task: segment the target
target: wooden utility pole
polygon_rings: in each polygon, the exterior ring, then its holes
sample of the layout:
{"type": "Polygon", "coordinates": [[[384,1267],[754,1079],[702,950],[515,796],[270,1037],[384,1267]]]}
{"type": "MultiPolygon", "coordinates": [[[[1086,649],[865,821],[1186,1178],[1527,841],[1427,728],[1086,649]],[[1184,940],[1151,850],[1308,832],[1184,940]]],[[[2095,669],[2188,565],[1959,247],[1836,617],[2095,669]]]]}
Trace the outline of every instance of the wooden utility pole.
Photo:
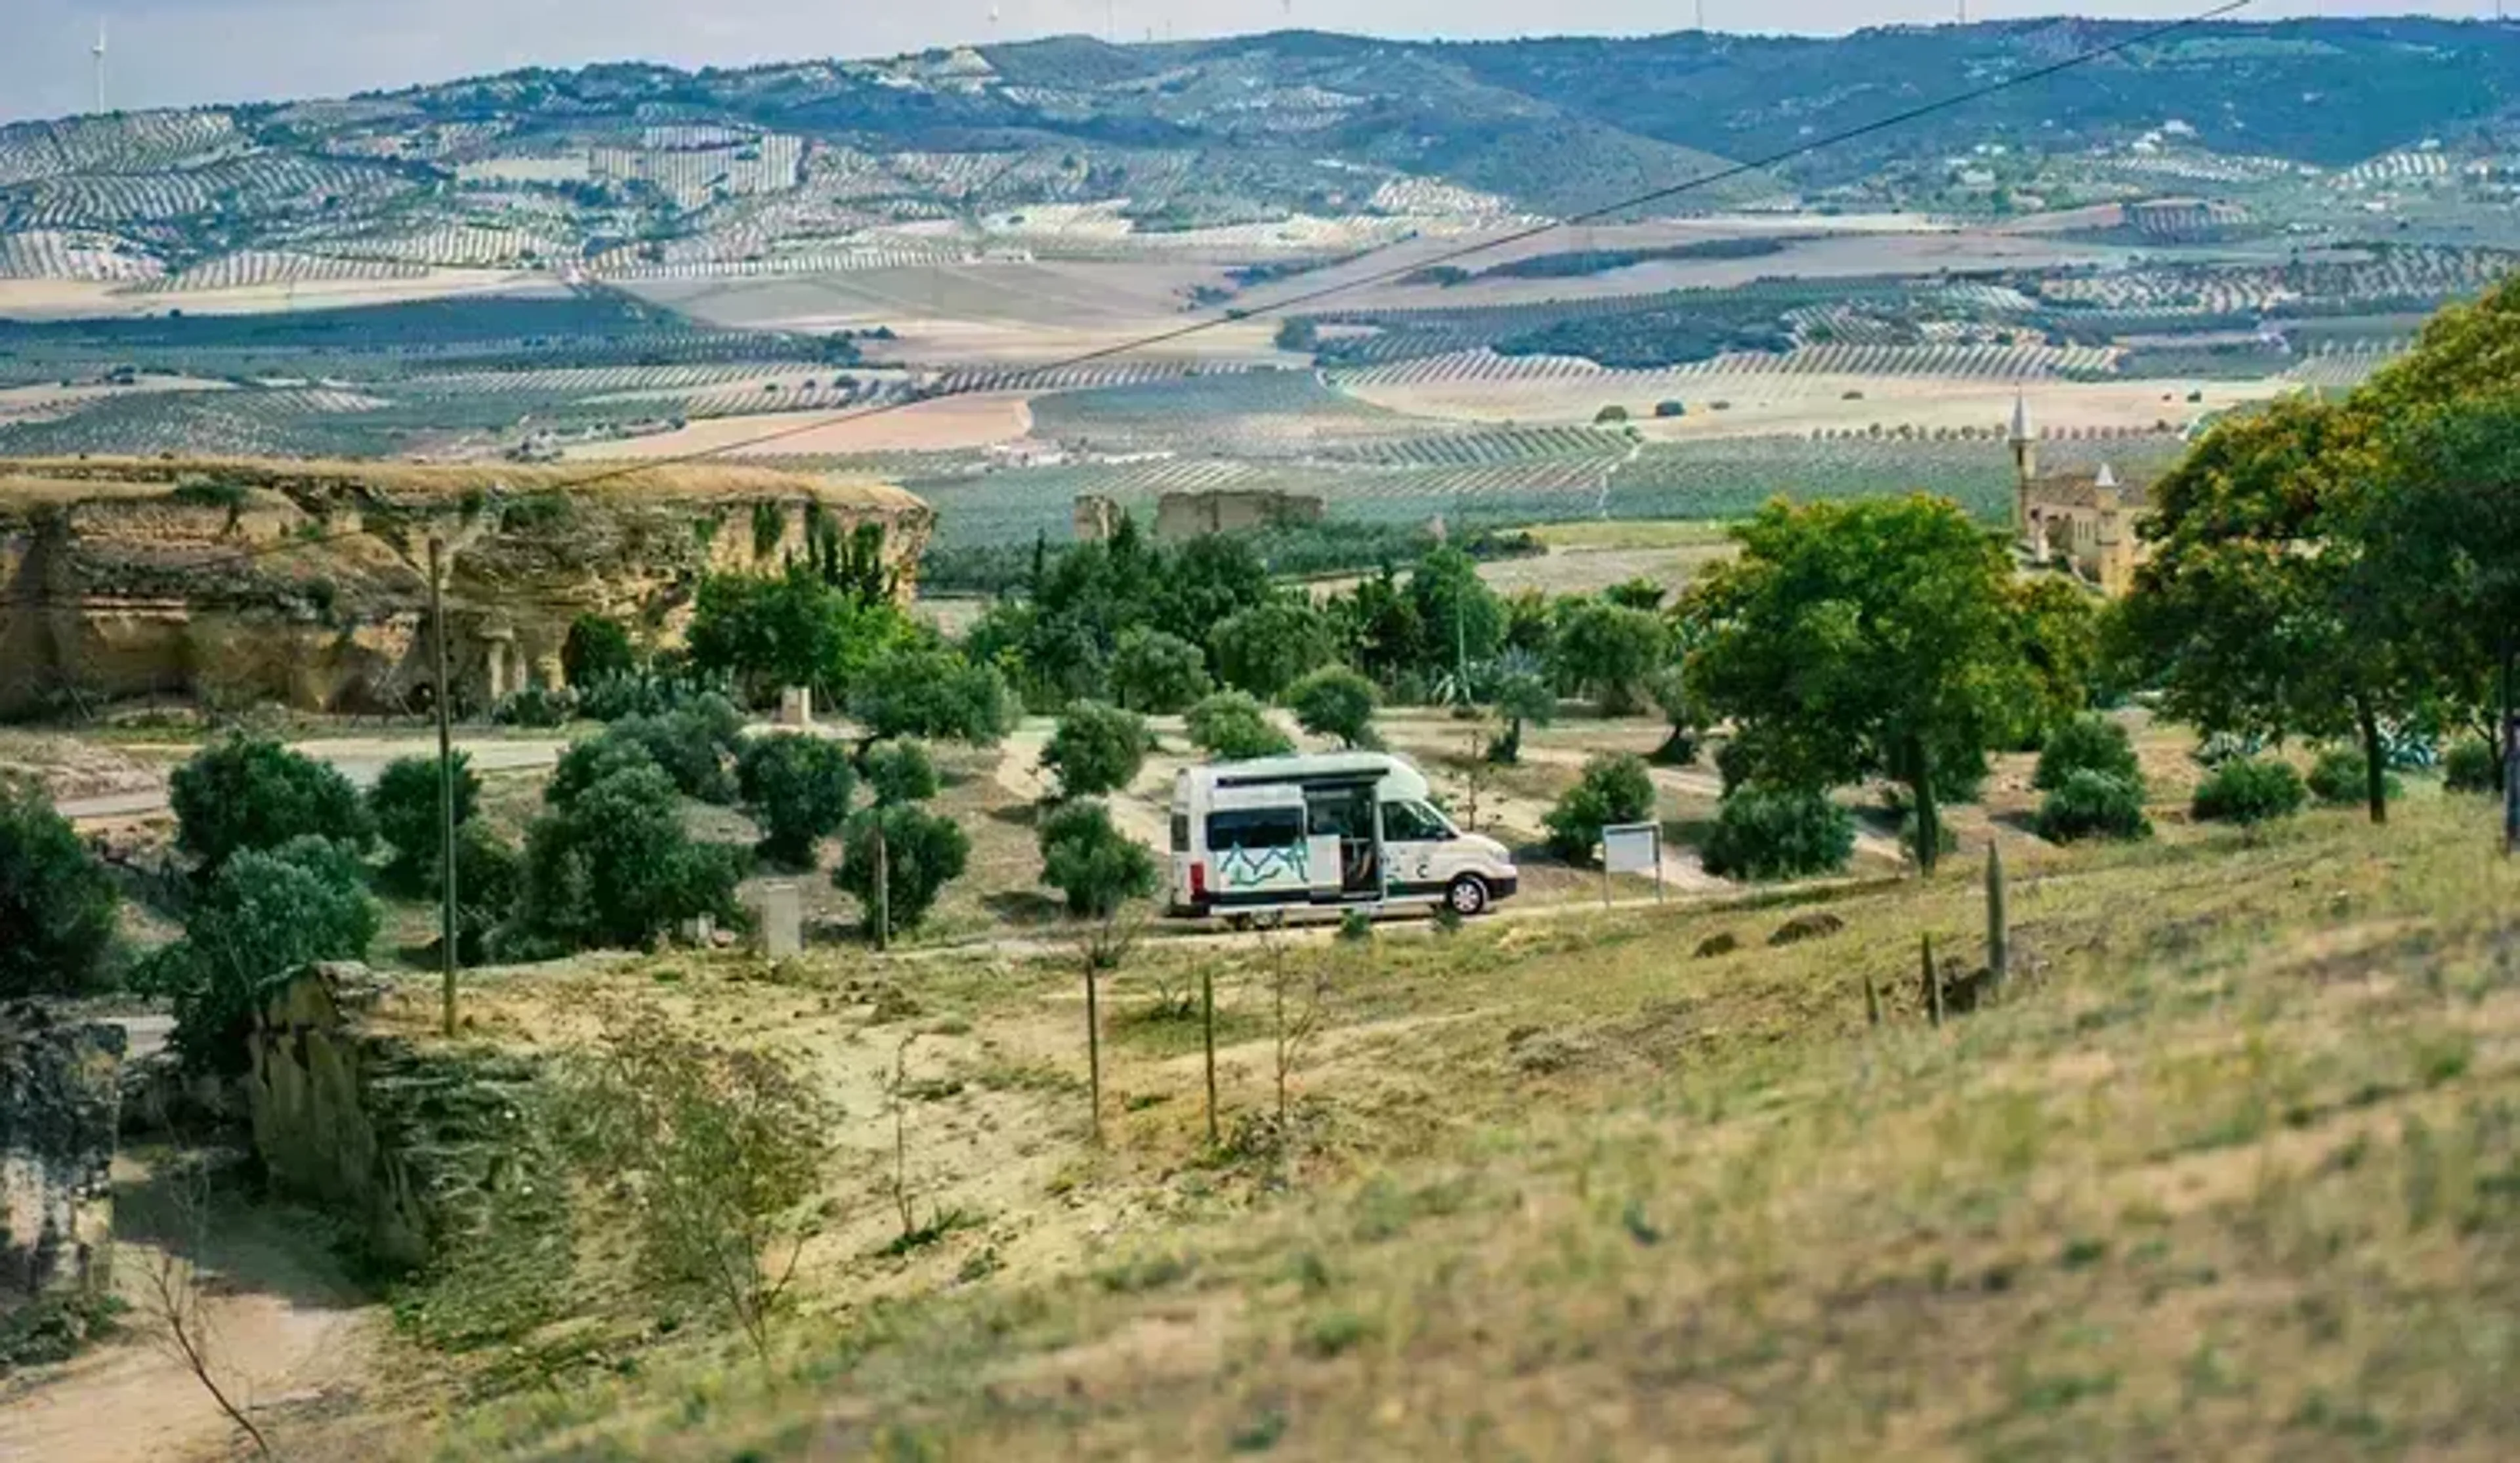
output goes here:
{"type": "Polygon", "coordinates": [[[888,853],[883,821],[884,809],[879,805],[874,812],[876,867],[876,904],[875,917],[877,948],[880,951],[889,948],[889,897],[888,853]]]}
{"type": "Polygon", "coordinates": [[[428,583],[434,665],[434,704],[439,751],[442,1008],[443,1035],[454,1038],[458,1025],[458,900],[456,855],[456,800],[451,740],[451,689],[448,677],[448,630],[443,600],[444,548],[442,539],[432,533],[428,541],[428,583]]]}

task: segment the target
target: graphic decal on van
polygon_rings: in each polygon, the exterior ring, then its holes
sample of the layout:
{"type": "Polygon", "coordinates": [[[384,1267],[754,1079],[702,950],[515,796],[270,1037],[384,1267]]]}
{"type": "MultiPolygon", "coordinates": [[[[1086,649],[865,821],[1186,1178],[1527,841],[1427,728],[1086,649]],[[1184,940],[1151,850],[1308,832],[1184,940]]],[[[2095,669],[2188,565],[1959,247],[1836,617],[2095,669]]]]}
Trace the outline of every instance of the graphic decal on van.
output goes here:
{"type": "Polygon", "coordinates": [[[1228,847],[1217,851],[1216,867],[1220,884],[1227,889],[1250,888],[1274,884],[1291,875],[1304,883],[1309,884],[1309,850],[1305,845],[1299,843],[1282,847],[1228,847]]]}

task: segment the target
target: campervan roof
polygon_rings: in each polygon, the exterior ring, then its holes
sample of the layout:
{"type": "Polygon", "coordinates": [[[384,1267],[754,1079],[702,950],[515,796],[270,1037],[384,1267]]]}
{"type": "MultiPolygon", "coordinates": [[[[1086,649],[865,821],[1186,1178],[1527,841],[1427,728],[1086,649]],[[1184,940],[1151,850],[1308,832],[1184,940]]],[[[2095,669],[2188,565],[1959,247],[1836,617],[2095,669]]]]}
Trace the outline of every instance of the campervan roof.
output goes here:
{"type": "Polygon", "coordinates": [[[1218,789],[1297,783],[1351,782],[1371,780],[1383,784],[1382,792],[1385,797],[1424,798],[1428,790],[1422,774],[1406,758],[1382,753],[1345,752],[1250,759],[1188,768],[1186,786],[1201,784],[1218,789]]]}

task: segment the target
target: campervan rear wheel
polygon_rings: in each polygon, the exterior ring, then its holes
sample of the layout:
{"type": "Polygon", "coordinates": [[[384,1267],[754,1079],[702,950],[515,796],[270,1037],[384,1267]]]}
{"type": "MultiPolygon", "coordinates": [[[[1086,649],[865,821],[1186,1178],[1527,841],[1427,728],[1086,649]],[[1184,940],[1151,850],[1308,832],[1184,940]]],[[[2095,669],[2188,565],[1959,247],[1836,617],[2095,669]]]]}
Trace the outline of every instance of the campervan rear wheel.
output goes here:
{"type": "Polygon", "coordinates": [[[1472,917],[1485,912],[1490,900],[1489,890],[1484,881],[1475,876],[1465,874],[1455,879],[1448,888],[1446,897],[1449,907],[1456,913],[1464,917],[1472,917]]]}

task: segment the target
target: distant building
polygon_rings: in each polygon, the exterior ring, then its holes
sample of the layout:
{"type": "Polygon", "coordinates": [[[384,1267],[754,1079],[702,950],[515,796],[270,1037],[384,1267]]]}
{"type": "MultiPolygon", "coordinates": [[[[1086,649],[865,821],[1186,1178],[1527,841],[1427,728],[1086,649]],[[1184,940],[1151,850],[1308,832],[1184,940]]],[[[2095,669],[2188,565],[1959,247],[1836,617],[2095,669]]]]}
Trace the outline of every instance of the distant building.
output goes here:
{"type": "Polygon", "coordinates": [[[2012,531],[2031,563],[2065,568],[2110,598],[2127,593],[2145,550],[2138,529],[2149,507],[2144,489],[2122,483],[2105,461],[2092,472],[2040,473],[2037,458],[2038,441],[2025,397],[2017,396],[2008,435],[2017,475],[2012,531]]]}
{"type": "MultiPolygon", "coordinates": [[[[1317,524],[1325,518],[1326,501],[1317,495],[1271,490],[1228,490],[1169,492],[1158,498],[1152,535],[1158,542],[1182,542],[1214,533],[1250,531],[1283,524],[1317,524]]],[[[1074,536],[1081,542],[1106,541],[1116,529],[1124,511],[1114,499],[1101,494],[1079,494],[1073,504],[1074,536]]]]}

